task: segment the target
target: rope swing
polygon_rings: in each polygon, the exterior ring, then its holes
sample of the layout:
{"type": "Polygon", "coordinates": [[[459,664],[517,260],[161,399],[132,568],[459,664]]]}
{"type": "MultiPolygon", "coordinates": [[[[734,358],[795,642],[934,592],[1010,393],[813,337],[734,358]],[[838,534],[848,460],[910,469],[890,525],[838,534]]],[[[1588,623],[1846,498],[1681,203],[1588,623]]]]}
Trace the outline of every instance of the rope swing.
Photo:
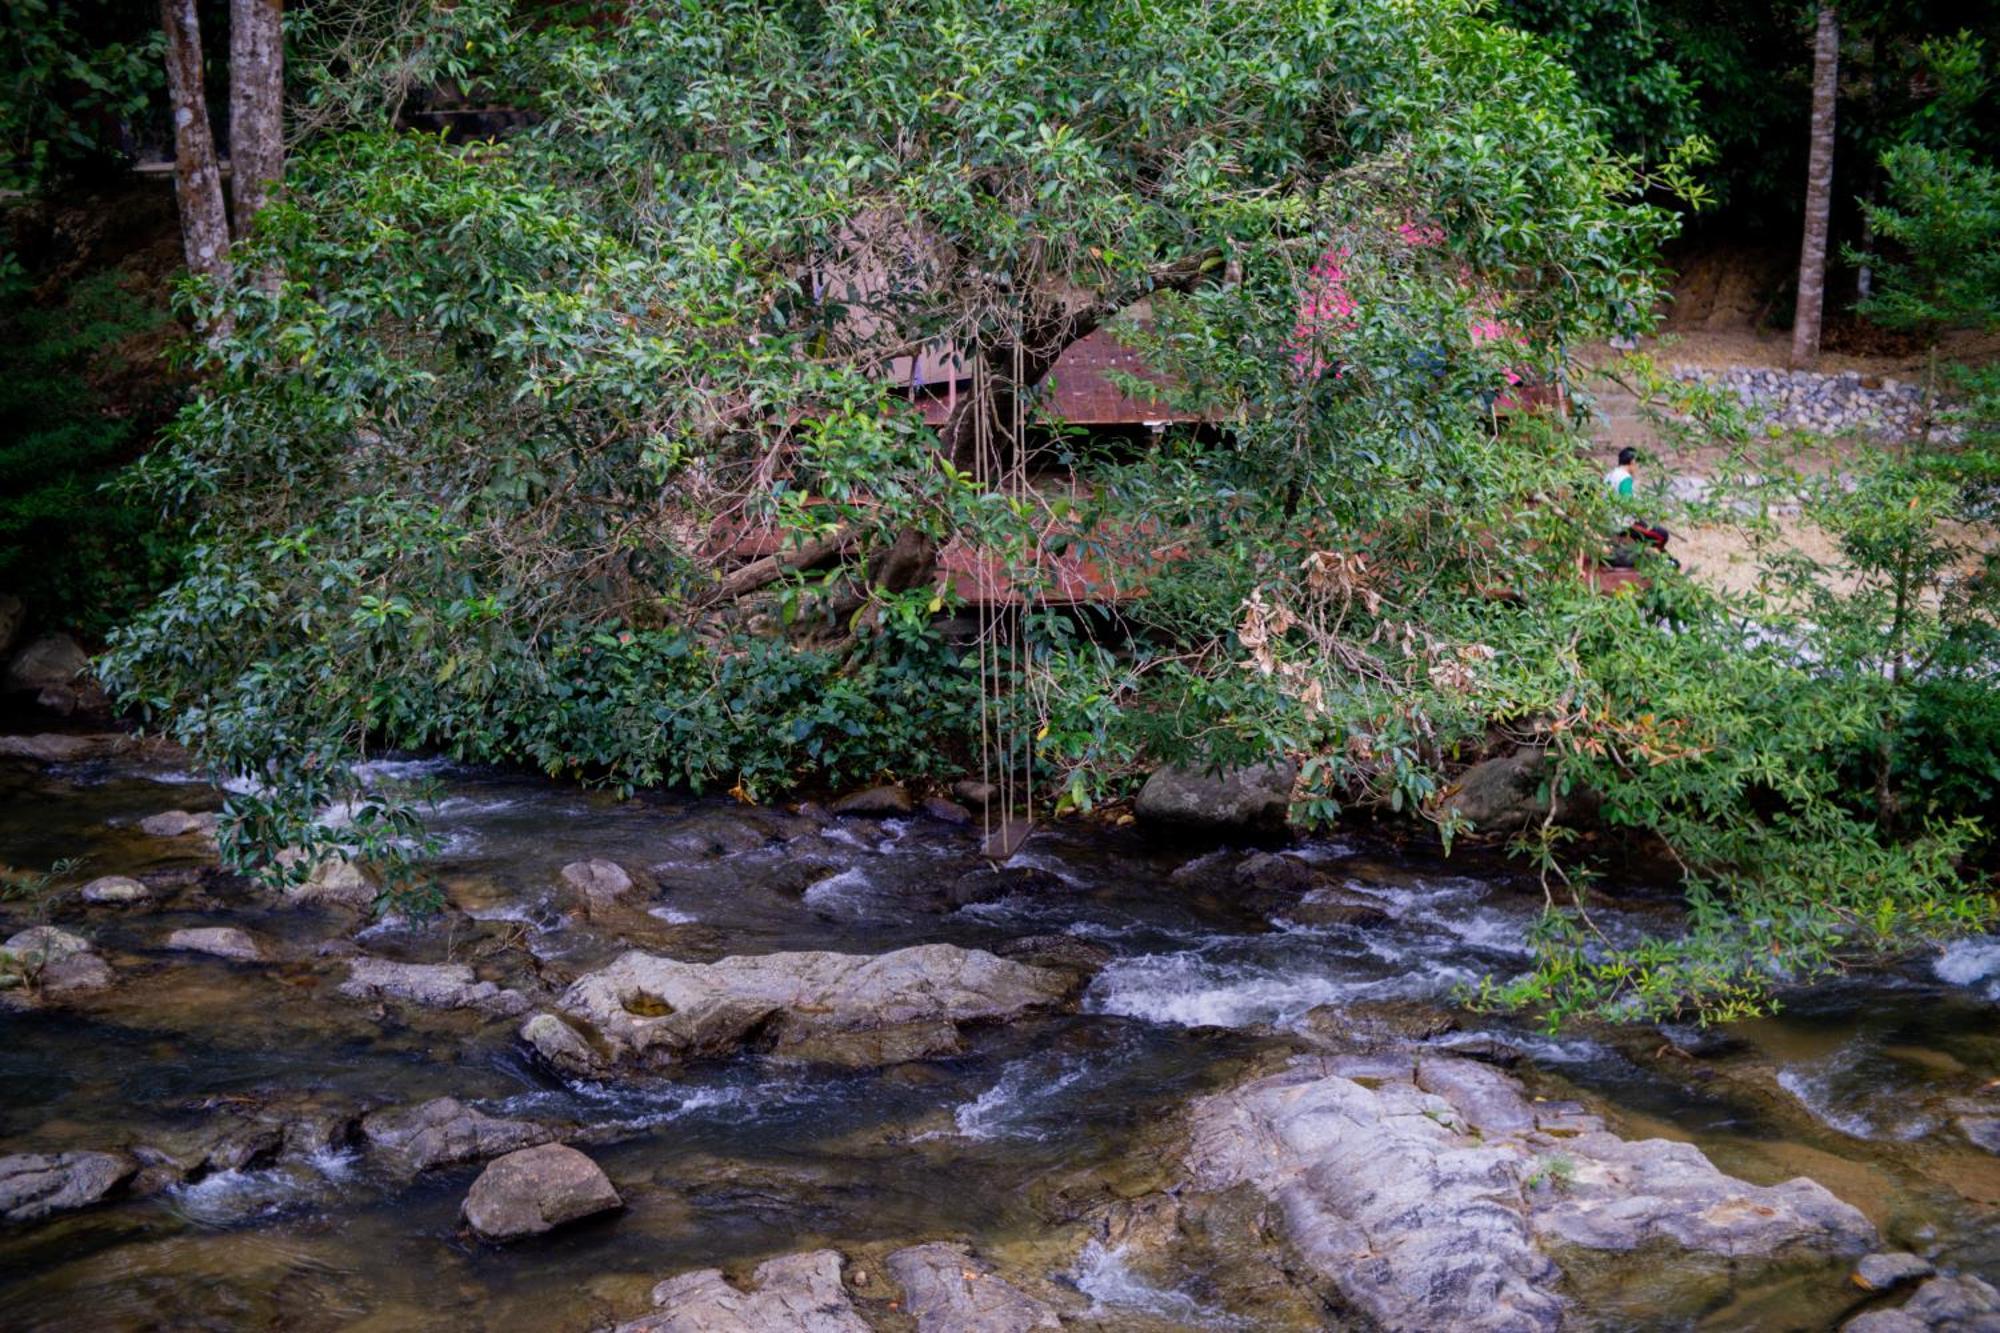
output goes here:
{"type": "MultiPolygon", "coordinates": [[[[981,683],[980,722],[981,776],[989,795],[983,813],[983,854],[994,863],[1004,862],[1019,850],[1033,829],[1033,736],[1005,705],[1009,683],[1023,679],[1025,625],[1028,593],[1023,591],[1020,623],[1008,634],[1000,586],[1007,580],[996,559],[977,559],[976,579],[980,596],[978,640],[981,683]],[[1018,774],[1013,761],[1017,749],[1020,757],[1018,774]]],[[[993,378],[983,356],[973,357],[975,479],[982,495],[998,495],[1016,515],[1027,513],[1028,489],[1022,392],[1023,358],[1018,329],[1014,331],[1008,452],[1004,458],[993,428],[993,378]]]]}

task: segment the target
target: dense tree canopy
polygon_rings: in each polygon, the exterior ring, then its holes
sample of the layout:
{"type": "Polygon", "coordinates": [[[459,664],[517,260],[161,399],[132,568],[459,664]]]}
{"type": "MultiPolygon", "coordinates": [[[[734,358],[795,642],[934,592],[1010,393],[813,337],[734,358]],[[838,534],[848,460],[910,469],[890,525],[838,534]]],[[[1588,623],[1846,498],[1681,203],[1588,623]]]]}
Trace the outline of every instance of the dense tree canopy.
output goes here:
{"type": "MultiPolygon", "coordinates": [[[[1013,626],[1004,733],[1070,807],[1122,789],[1143,763],[1296,756],[1303,815],[1375,806],[1458,824],[1439,799],[1456,764],[1503,740],[1548,750],[1555,787],[1590,786],[1612,820],[1659,830],[1680,857],[1697,910],[1685,938],[1630,946],[1596,939],[1576,913],[1552,911],[1544,968],[1499,998],[1560,1012],[1741,1006],[1861,945],[1963,928],[1978,917],[1953,870],[1969,831],[1879,825],[1819,755],[1876,743],[1882,710],[1816,676],[1812,656],[1661,570],[1652,597],[1599,598],[1578,575],[1613,523],[1594,468],[1558,417],[1500,425],[1494,406],[1525,377],[1561,387],[1578,341],[1646,320],[1670,215],[1641,200],[1656,185],[1605,146],[1572,76],[1537,43],[1449,0],[632,4],[618,23],[569,25],[482,0],[418,18],[395,42],[462,53],[461,84],[535,110],[533,127],[501,142],[448,142],[347,110],[288,163],[287,189],[237,247],[234,284],[203,286],[209,383],[141,476],[197,533],[181,580],[116,642],[110,677],[223,773],[255,780],[224,830],[240,865],[295,844],[405,867],[421,843],[411,805],[350,767],[372,745],[424,746],[624,784],[708,783],[761,799],[796,783],[942,770],[974,745],[981,678],[935,619],[954,608],[934,558],[955,537],[1001,553],[1032,593],[1035,545],[1145,533],[1160,552],[1138,601],[1074,613],[1030,605],[1013,626]],[[1044,373],[1067,344],[1106,324],[1143,352],[1198,427],[1168,429],[1146,449],[1097,452],[1055,419],[1044,373]],[[913,409],[906,358],[926,347],[963,357],[969,385],[940,432],[913,409]],[[778,555],[750,571],[716,539],[749,523],[779,535],[778,555]],[[1041,494],[994,478],[1026,463],[1075,466],[1080,486],[1041,494]]],[[[1554,821],[1534,837],[1552,883],[1588,884],[1589,860],[1554,821]]]]}

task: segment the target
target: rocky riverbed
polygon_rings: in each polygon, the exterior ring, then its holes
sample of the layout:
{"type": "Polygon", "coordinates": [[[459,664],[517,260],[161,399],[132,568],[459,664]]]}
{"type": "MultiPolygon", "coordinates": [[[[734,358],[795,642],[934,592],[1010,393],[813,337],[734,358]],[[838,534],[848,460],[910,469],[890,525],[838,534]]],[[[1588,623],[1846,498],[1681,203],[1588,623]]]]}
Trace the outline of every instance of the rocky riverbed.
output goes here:
{"type": "MultiPolygon", "coordinates": [[[[1454,1007],[1460,986],[1517,969],[1540,894],[1489,863],[1432,861],[1332,839],[1284,847],[1174,842],[1148,827],[1052,826],[996,868],[950,806],[873,801],[874,815],[606,796],[423,760],[378,764],[380,780],[438,779],[447,911],[423,922],[375,918],[355,867],[322,867],[305,893],[273,894],[219,872],[210,840],[211,792],[142,747],[17,744],[0,763],[0,860],[19,873],[87,857],[54,893],[19,892],[0,906],[0,1295],[9,1328],[604,1329],[667,1331],[1283,1328],[1487,1329],[1993,1329],[2000,1320],[2000,942],[1979,942],[1794,998],[1784,1016],[1714,1032],[1654,1027],[1546,1033],[1454,1007]]],[[[1601,923],[1628,931],[1662,919],[1643,896],[1601,923]]]]}

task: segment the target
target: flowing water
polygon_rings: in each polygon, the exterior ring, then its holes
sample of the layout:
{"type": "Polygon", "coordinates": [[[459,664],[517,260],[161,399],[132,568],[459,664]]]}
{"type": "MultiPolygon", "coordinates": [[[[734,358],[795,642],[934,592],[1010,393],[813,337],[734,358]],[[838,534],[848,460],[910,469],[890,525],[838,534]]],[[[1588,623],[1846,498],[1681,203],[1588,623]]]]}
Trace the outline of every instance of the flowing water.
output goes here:
{"type": "MultiPolygon", "coordinates": [[[[1519,970],[1540,893],[1504,872],[1323,841],[1299,850],[1349,895],[1381,909],[1370,925],[1323,925],[1169,880],[1195,852],[1095,824],[1044,829],[1015,857],[1003,896],[952,910],[939,889],[979,869],[976,832],[929,820],[845,820],[705,802],[614,799],[512,775],[409,762],[377,771],[438,780],[449,910],[433,920],[362,926],[318,910],[274,907],[244,886],[211,878],[156,907],[54,907],[55,923],[90,936],[121,977],[113,990],[33,1012],[0,1012],[0,1151],[113,1148],[185,1139],[226,1105],[280,1098],[364,1108],[451,1094],[493,1114],[577,1122],[628,1204],[621,1213],[501,1250],[468,1239],[456,1214],[476,1164],[400,1180],[349,1148],[205,1179],[0,1233],[0,1323],[9,1328],[590,1329],[643,1313],[650,1284],[674,1273],[830,1244],[855,1257],[920,1240],[959,1239],[1073,1289],[1086,1328],[1260,1327],[1256,1311],[1224,1308],[1201,1272],[1170,1285],[1137,1276],[1077,1221],[1088,1203],[1172,1185],[1157,1133],[1188,1100],[1281,1059],[1310,1010],[1368,1000],[1449,1000],[1460,985],[1519,970]],[[656,1080],[560,1082],[522,1057],[509,1022],[341,998],[342,949],[561,980],[636,945],[694,959],[802,948],[874,953],[933,940],[980,948],[1041,934],[1070,934],[1111,951],[1076,1013],[975,1032],[964,1055],[868,1072],[832,1073],[741,1056],[656,1080]],[[586,856],[644,871],[643,908],[611,930],[574,914],[556,872],[586,856]],[[251,929],[282,961],[249,965],[162,950],[170,929],[221,923],[251,929]]],[[[1623,1134],[1691,1139],[1724,1169],[1762,1184],[1808,1174],[1869,1214],[1888,1241],[1975,1272],[2000,1273],[2000,1159],[1967,1143],[1952,1121],[2000,1080],[2000,943],[1984,941],[1793,997],[1783,1016],[1712,1033],[1604,1030],[1555,1036],[1472,1015],[1439,1042],[1509,1059],[1538,1092],[1584,1098],[1623,1134]]],[[[194,871],[210,859],[198,841],[148,839],[133,827],[143,815],[215,802],[185,775],[136,763],[0,773],[0,863],[23,870],[82,855],[87,875],[194,871]]],[[[1828,1328],[1853,1301],[1838,1265],[1737,1287],[1596,1292],[1592,1314],[1606,1327],[1828,1328]]],[[[6,929],[27,925],[31,904],[13,902],[6,929]]]]}

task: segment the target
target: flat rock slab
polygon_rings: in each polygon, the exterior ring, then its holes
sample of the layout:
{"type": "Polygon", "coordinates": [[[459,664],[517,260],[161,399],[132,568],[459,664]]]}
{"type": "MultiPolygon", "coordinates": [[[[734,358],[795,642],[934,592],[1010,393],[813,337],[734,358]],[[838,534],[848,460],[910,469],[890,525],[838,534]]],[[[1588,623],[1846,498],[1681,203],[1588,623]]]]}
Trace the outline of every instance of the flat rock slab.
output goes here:
{"type": "Polygon", "coordinates": [[[620,1325],[615,1333],[869,1333],[869,1326],[855,1311],[841,1282],[842,1257],[833,1250],[820,1250],[771,1259],[755,1269],[748,1289],[733,1287],[716,1268],[686,1273],[656,1285],[651,1296],[657,1312],[620,1325]]]}
{"type": "Polygon", "coordinates": [[[522,1038],[555,1067],[574,1073],[600,1073],[614,1067],[666,1068],[687,1059],[728,1054],[754,1040],[776,1056],[865,1068],[958,1051],[960,1023],[1006,1019],[1063,1002],[1080,987],[1077,975],[1011,962],[982,951],[934,943],[875,956],[809,952],[730,957],[711,964],[692,964],[635,951],[575,981],[558,1000],[558,1015],[535,1015],[522,1029],[522,1038]]]}
{"type": "Polygon", "coordinates": [[[1029,1330],[1062,1327],[1055,1308],[1000,1279],[963,1244],[931,1243],[895,1251],[886,1260],[887,1268],[905,1292],[904,1310],[916,1321],[918,1333],[1025,1333],[1029,1330]]]}
{"type": "Polygon", "coordinates": [[[339,986],[339,993],[350,998],[402,1000],[425,1007],[444,1009],[472,1008],[504,1017],[516,1017],[530,1008],[530,1001],[519,992],[502,988],[491,982],[477,980],[469,964],[416,964],[364,957],[351,960],[348,979],[339,986]]]}
{"type": "Polygon", "coordinates": [[[1625,1141],[1575,1106],[1539,1107],[1506,1074],[1462,1059],[1400,1060],[1309,1061],[1195,1104],[1186,1163],[1197,1188],[1220,1191],[1247,1182],[1280,1206],[1288,1239],[1305,1260],[1387,1330],[1555,1331],[1563,1320],[1562,1273],[1544,1247],[1626,1252],[1657,1241],[1736,1259],[1791,1252],[1862,1253],[1876,1238],[1863,1215],[1808,1179],[1764,1188],[1725,1176],[1691,1145],[1660,1140],[1625,1141]]]}
{"type": "Polygon", "coordinates": [[[228,927],[179,929],[168,935],[164,946],[171,950],[198,952],[235,961],[254,962],[263,961],[265,953],[255,939],[244,930],[228,927]]]}
{"type": "Polygon", "coordinates": [[[56,1212],[82,1207],[100,1201],[137,1170],[137,1162],[122,1153],[87,1152],[33,1153],[0,1157],[0,1218],[10,1222],[31,1221],[56,1212]]]}
{"type": "Polygon", "coordinates": [[[79,763],[108,758],[138,749],[139,743],[133,737],[119,733],[93,734],[41,733],[42,734],[0,736],[0,758],[19,759],[45,765],[79,763]]]}
{"type": "Polygon", "coordinates": [[[588,1156],[564,1145],[549,1143],[509,1153],[493,1161],[475,1180],[462,1206],[463,1217],[476,1235],[487,1241],[504,1242],[547,1232],[563,1224],[623,1206],[620,1196],[599,1167],[588,1156]]]}
{"type": "Polygon", "coordinates": [[[542,1123],[493,1117],[446,1096],[421,1104],[373,1112],[361,1120],[361,1133],[371,1147],[409,1171],[417,1172],[451,1164],[479,1160],[550,1142],[559,1137],[556,1129],[542,1123]]]}

